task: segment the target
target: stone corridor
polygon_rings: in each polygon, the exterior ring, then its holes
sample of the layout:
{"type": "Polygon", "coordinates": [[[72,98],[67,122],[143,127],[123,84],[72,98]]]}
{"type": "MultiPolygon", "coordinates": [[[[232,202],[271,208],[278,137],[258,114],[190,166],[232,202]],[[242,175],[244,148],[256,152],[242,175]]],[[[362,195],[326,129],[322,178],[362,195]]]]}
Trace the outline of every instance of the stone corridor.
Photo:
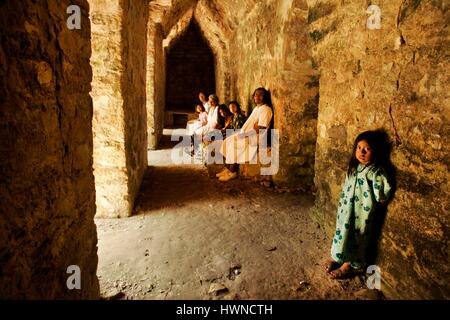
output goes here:
{"type": "Polygon", "coordinates": [[[215,171],[202,165],[170,165],[170,155],[173,145],[169,142],[171,130],[166,130],[161,150],[149,152],[149,162],[155,164],[148,168],[133,216],[125,219],[96,219],[98,234],[99,260],[98,273],[102,297],[106,299],[320,299],[376,299],[365,284],[365,277],[359,277],[353,280],[334,281],[325,276],[323,262],[327,259],[329,244],[325,233],[310,217],[313,200],[309,195],[289,193],[282,189],[265,188],[249,180],[240,179],[220,184],[214,177],[215,171]]]}
{"type": "Polygon", "coordinates": [[[342,185],[345,180],[355,138],[364,131],[382,129],[390,142],[381,152],[388,154],[392,167],[393,195],[379,219],[379,232],[375,263],[381,270],[381,291],[387,299],[449,299],[450,250],[449,163],[450,113],[449,4],[443,0],[93,0],[0,0],[0,299],[267,299],[336,299],[375,298],[363,290],[365,278],[332,282],[322,270],[333,238],[338,234],[335,225],[342,185]],[[247,116],[255,109],[254,89],[262,87],[271,95],[271,125],[279,134],[279,171],[263,178],[243,165],[239,178],[221,185],[214,176],[216,166],[170,165],[168,131],[191,117],[200,89],[217,95],[219,104],[237,100],[247,116]],[[67,285],[70,278],[81,285],[67,285]]]}

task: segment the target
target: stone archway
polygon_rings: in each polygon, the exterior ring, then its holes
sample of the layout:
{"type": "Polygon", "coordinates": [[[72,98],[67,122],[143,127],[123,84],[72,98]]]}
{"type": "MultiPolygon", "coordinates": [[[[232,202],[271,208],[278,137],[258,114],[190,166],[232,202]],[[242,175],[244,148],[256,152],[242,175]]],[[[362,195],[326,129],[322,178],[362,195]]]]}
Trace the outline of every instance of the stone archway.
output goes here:
{"type": "Polygon", "coordinates": [[[166,112],[171,111],[194,112],[194,105],[198,99],[197,95],[199,91],[209,94],[216,93],[214,59],[214,55],[203,37],[196,21],[192,19],[188,27],[182,36],[178,38],[176,42],[166,47],[167,60],[166,61],[166,112]]]}
{"type": "Polygon", "coordinates": [[[193,19],[197,22],[202,33],[214,55],[214,61],[216,93],[222,101],[230,99],[231,81],[228,46],[229,38],[229,33],[224,33],[223,29],[216,22],[216,18],[207,1],[188,0],[184,2],[179,0],[168,2],[161,0],[150,2],[150,12],[148,26],[147,75],[147,97],[148,143],[148,149],[156,149],[164,126],[165,102],[166,89],[165,85],[166,73],[166,52],[185,32],[193,19]]]}

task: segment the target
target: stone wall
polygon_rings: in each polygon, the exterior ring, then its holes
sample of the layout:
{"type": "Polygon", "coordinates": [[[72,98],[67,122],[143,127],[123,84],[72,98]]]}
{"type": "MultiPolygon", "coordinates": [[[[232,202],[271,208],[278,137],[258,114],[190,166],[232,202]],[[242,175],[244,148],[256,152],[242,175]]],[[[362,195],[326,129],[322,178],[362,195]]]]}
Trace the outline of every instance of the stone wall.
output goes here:
{"type": "MultiPolygon", "coordinates": [[[[193,18],[197,22],[215,57],[216,92],[221,101],[238,100],[249,115],[253,104],[252,94],[255,89],[262,86],[270,90],[274,104],[274,126],[280,132],[280,169],[273,179],[276,184],[289,186],[306,191],[313,189],[314,167],[318,106],[318,86],[319,80],[317,67],[311,58],[310,49],[312,41],[308,35],[308,7],[305,0],[225,0],[221,1],[199,0],[195,8],[193,18]]],[[[176,25],[176,21],[169,21],[175,16],[183,17],[180,12],[176,13],[176,8],[180,8],[179,1],[175,1],[173,11],[167,13],[167,19],[162,18],[165,26],[176,25]]]]}
{"type": "Polygon", "coordinates": [[[166,81],[165,74],[165,56],[163,48],[163,33],[160,24],[156,24],[149,20],[148,28],[147,69],[147,83],[146,87],[147,93],[147,119],[148,141],[148,149],[156,149],[162,136],[164,123],[165,95],[165,87],[166,81]]]}
{"type": "Polygon", "coordinates": [[[0,115],[0,254],[0,299],[60,299],[99,298],[98,280],[96,276],[97,258],[97,242],[96,229],[93,219],[95,212],[95,200],[94,177],[92,173],[92,101],[89,94],[92,75],[89,60],[91,54],[89,12],[87,1],[19,1],[7,0],[0,3],[0,115]],[[66,25],[67,6],[75,4],[81,7],[81,30],[69,30],[66,25]],[[78,265],[81,270],[81,290],[67,290],[67,267],[71,265],[78,265]]]}
{"type": "Polygon", "coordinates": [[[94,163],[96,186],[97,217],[114,217],[127,216],[131,214],[133,203],[142,179],[144,171],[147,165],[147,151],[146,80],[146,63],[148,7],[147,1],[117,0],[113,1],[99,0],[90,0],[91,8],[92,36],[92,53],[91,64],[94,71],[92,87],[92,94],[94,105],[93,131],[94,135],[94,163]]]}
{"type": "Polygon", "coordinates": [[[271,91],[274,108],[274,127],[280,131],[280,171],[272,178],[277,185],[287,185],[304,190],[310,190],[313,185],[317,119],[318,91],[318,78],[311,59],[309,49],[310,40],[307,33],[307,24],[308,8],[304,0],[284,1],[257,1],[248,4],[248,12],[232,10],[236,3],[232,1],[227,1],[225,9],[236,15],[234,19],[238,22],[235,32],[230,42],[231,71],[232,77],[231,98],[236,98],[250,114],[249,108],[253,103],[251,96],[256,88],[261,86],[271,91]]]}
{"type": "Polygon", "coordinates": [[[124,43],[123,48],[124,68],[125,72],[121,83],[124,97],[125,123],[125,148],[127,160],[128,188],[128,200],[130,204],[129,213],[130,215],[145,172],[147,168],[147,148],[148,144],[147,137],[147,115],[146,102],[147,40],[148,6],[148,0],[122,0],[125,12],[122,31],[124,43]]]}
{"type": "Polygon", "coordinates": [[[320,96],[315,173],[315,182],[318,189],[315,218],[325,226],[330,236],[334,233],[335,213],[353,141],[360,132],[371,129],[382,128],[387,130],[394,145],[392,160],[397,170],[397,191],[394,199],[389,206],[381,239],[378,263],[382,272],[382,290],[390,298],[450,298],[450,290],[446,276],[449,272],[448,253],[449,225],[448,160],[449,148],[445,142],[449,137],[449,93],[448,76],[443,70],[449,70],[448,48],[449,36],[445,26],[449,20],[448,6],[442,1],[372,1],[381,8],[381,29],[369,30],[366,26],[368,15],[366,11],[370,1],[340,1],[322,1],[320,5],[310,0],[310,36],[314,42],[314,57],[320,68],[320,96]]]}
{"type": "Polygon", "coordinates": [[[231,87],[231,73],[229,43],[229,39],[233,33],[233,29],[229,24],[229,15],[233,15],[236,10],[236,6],[246,6],[242,3],[233,5],[226,1],[218,3],[208,0],[198,0],[194,13],[194,19],[197,22],[204,37],[207,41],[215,57],[215,72],[216,94],[220,101],[228,101],[231,97],[230,93],[231,87]],[[228,5],[229,11],[224,10],[218,5],[228,5]]]}

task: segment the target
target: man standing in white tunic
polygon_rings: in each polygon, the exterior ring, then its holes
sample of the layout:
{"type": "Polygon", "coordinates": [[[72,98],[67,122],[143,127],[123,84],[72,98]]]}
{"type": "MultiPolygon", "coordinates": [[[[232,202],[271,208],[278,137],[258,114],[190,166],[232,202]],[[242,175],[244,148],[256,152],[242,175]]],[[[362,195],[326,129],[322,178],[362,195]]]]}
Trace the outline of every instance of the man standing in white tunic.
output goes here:
{"type": "Polygon", "coordinates": [[[220,181],[228,181],[237,177],[237,173],[239,168],[239,163],[252,162],[257,154],[258,148],[258,135],[262,129],[269,129],[269,128],[273,115],[269,93],[265,88],[257,88],[253,94],[253,98],[256,105],[251,114],[238,133],[228,137],[223,141],[217,141],[215,146],[216,150],[220,150],[225,159],[225,169],[216,175],[220,181]]]}

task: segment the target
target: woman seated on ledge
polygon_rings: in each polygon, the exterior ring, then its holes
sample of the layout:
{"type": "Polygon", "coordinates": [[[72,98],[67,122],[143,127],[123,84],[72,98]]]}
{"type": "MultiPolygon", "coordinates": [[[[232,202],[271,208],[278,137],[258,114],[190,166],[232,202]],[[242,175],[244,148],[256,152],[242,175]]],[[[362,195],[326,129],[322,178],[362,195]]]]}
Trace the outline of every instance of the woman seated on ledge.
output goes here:
{"type": "Polygon", "coordinates": [[[232,129],[233,116],[231,112],[225,104],[221,104],[223,105],[219,105],[219,128],[221,131],[223,137],[225,137],[227,128],[228,129],[232,129]]]}
{"type": "Polygon", "coordinates": [[[251,114],[238,133],[226,138],[224,141],[217,141],[216,150],[220,150],[225,160],[225,167],[221,172],[216,175],[219,179],[219,181],[228,181],[237,177],[237,173],[239,169],[239,163],[251,162],[257,153],[257,147],[250,142],[255,140],[253,136],[257,135],[260,130],[269,128],[273,116],[272,105],[270,99],[270,93],[266,89],[261,87],[255,90],[253,94],[253,99],[256,105],[251,114]]]}
{"type": "Polygon", "coordinates": [[[229,109],[232,113],[233,117],[231,128],[235,130],[240,129],[241,129],[244,124],[246,120],[246,118],[242,111],[238,102],[234,100],[230,102],[229,103],[229,109]]]}

